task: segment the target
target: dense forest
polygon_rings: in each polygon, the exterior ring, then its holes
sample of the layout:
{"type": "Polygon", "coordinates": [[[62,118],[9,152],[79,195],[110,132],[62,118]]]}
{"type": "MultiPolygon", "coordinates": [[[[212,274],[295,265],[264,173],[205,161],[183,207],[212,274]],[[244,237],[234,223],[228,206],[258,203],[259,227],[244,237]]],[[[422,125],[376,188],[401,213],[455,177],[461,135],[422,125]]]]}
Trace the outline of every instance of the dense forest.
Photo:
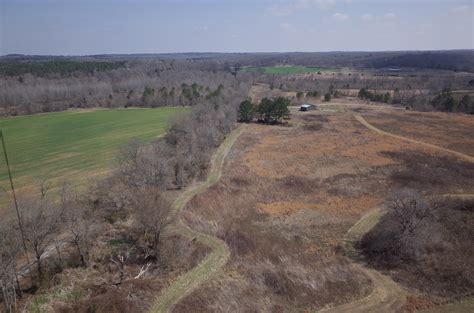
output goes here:
{"type": "Polygon", "coordinates": [[[93,73],[97,71],[106,71],[115,69],[124,66],[126,62],[89,62],[66,60],[51,60],[53,61],[39,62],[4,62],[0,63],[0,75],[5,76],[16,76],[30,74],[41,77],[47,76],[49,74],[56,74],[65,75],[77,72],[93,73]]]}
{"type": "Polygon", "coordinates": [[[194,105],[205,99],[217,98],[226,90],[240,90],[240,85],[252,81],[250,74],[244,74],[237,77],[229,72],[214,70],[209,70],[209,66],[204,62],[165,60],[152,60],[148,61],[128,61],[125,67],[123,62],[86,62],[73,65],[75,61],[61,61],[60,64],[69,64],[60,72],[53,72],[58,62],[48,61],[41,67],[37,63],[33,63],[32,68],[49,68],[44,71],[45,75],[26,74],[0,77],[0,105],[5,115],[30,114],[34,113],[66,110],[70,108],[143,106],[152,107],[171,105],[194,105]],[[77,71],[69,72],[70,68],[77,68],[77,71]],[[105,70],[108,66],[114,69],[105,70]],[[111,64],[106,66],[102,64],[111,64]]]}

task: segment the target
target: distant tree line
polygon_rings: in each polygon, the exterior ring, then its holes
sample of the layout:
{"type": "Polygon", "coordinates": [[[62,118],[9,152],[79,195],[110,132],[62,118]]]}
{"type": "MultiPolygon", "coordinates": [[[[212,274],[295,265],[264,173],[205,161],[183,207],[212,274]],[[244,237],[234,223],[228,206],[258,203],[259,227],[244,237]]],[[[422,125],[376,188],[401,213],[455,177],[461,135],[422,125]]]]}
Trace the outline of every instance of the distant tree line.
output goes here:
{"type": "Polygon", "coordinates": [[[436,110],[448,112],[462,112],[467,113],[474,114],[474,102],[470,96],[466,94],[462,96],[462,97],[459,101],[452,92],[448,88],[435,97],[431,102],[431,104],[436,110]]]}
{"type": "Polygon", "coordinates": [[[316,89],[315,91],[310,91],[306,93],[306,97],[310,97],[317,98],[319,97],[319,93],[316,89]]]}
{"type": "MultiPolygon", "coordinates": [[[[0,57],[0,67],[10,64],[39,64],[74,63],[73,69],[83,63],[85,67],[104,63],[117,65],[117,68],[100,70],[100,68],[69,72],[56,69],[49,71],[42,76],[40,72],[9,76],[0,76],[0,115],[15,115],[66,110],[72,108],[104,107],[108,108],[136,106],[153,107],[168,105],[194,105],[203,100],[220,97],[231,89],[241,89],[241,85],[264,83],[284,91],[299,91],[297,98],[301,100],[305,97],[316,97],[323,96],[326,100],[342,95],[356,96],[360,89],[365,88],[375,95],[368,95],[376,101],[384,101],[380,97],[389,91],[392,96],[391,103],[421,110],[439,110],[440,106],[433,106],[432,101],[445,87],[454,90],[472,89],[474,86],[472,74],[459,74],[444,71],[433,73],[425,70],[390,73],[380,70],[347,72],[330,72],[299,77],[292,75],[279,75],[243,72],[237,70],[244,66],[287,64],[334,67],[343,66],[355,66],[353,62],[364,62],[382,57],[391,58],[408,53],[362,53],[292,54],[264,54],[260,55],[246,54],[201,54],[169,55],[158,57],[140,56],[100,56],[70,60],[46,58],[8,57],[0,57]]],[[[441,55],[457,55],[470,56],[472,52],[443,52],[441,55]]],[[[462,100],[454,97],[458,101],[462,100]]]]}
{"type": "Polygon", "coordinates": [[[248,123],[253,121],[255,119],[260,122],[268,123],[272,124],[279,123],[285,118],[289,117],[289,111],[288,107],[290,103],[290,100],[284,97],[278,97],[274,99],[264,98],[258,104],[254,104],[249,100],[245,100],[240,103],[238,114],[239,114],[239,121],[248,123]]]}
{"type": "MultiPolygon", "coordinates": [[[[338,98],[342,96],[342,93],[331,84],[330,86],[329,84],[327,91],[323,94],[323,98],[325,102],[329,102],[331,101],[333,97],[338,98]]],[[[309,98],[315,98],[319,99],[321,93],[317,90],[312,90],[314,91],[309,91],[305,93],[300,91],[296,93],[296,98],[301,101],[304,97],[309,98]]]]}
{"type": "MultiPolygon", "coordinates": [[[[299,78],[271,75],[262,75],[256,78],[256,82],[277,86],[284,91],[307,90],[306,98],[315,93],[324,97],[328,92],[332,97],[345,96],[359,96],[372,101],[386,102],[423,111],[449,110],[449,102],[447,108],[433,100],[445,90],[465,90],[464,94],[460,92],[452,93],[453,99],[462,105],[453,106],[453,112],[463,112],[470,113],[469,109],[464,109],[472,96],[462,98],[474,88],[474,80],[472,74],[467,75],[450,72],[438,72],[434,75],[422,71],[414,72],[394,75],[361,72],[346,74],[341,73],[307,76],[299,78]]],[[[303,100],[303,97],[297,99],[303,100]]]]}
{"type": "Polygon", "coordinates": [[[212,70],[213,66],[206,61],[200,62],[169,60],[156,60],[152,61],[128,61],[127,66],[105,71],[96,71],[92,73],[82,72],[75,72],[70,75],[62,75],[58,73],[53,73],[42,77],[31,74],[11,77],[5,76],[0,78],[0,115],[9,115],[30,114],[65,110],[73,108],[103,107],[107,108],[122,107],[153,107],[173,105],[194,105],[204,100],[219,99],[231,89],[239,91],[244,89],[252,83],[254,74],[246,73],[240,73],[236,75],[222,71],[212,70]]]}
{"type": "Polygon", "coordinates": [[[370,91],[366,88],[361,88],[358,94],[358,98],[378,102],[390,103],[392,98],[389,92],[387,92],[382,94],[376,93],[374,93],[370,91]]]}
{"type": "Polygon", "coordinates": [[[411,52],[399,54],[395,54],[389,57],[376,57],[366,61],[366,66],[380,68],[394,66],[401,67],[416,68],[435,69],[472,72],[474,71],[474,53],[471,51],[439,51],[435,52],[419,52],[417,53],[411,52]]]}
{"type": "Polygon", "coordinates": [[[334,67],[338,68],[342,67],[365,68],[382,68],[393,66],[416,68],[441,69],[474,72],[474,52],[471,50],[454,50],[450,51],[405,51],[371,52],[300,52],[278,53],[212,54],[193,57],[197,59],[219,60],[225,64],[224,68],[230,71],[235,71],[244,66],[263,67],[285,64],[297,65],[311,67],[334,67]]]}
{"type": "Polygon", "coordinates": [[[61,60],[52,60],[54,61],[36,62],[0,62],[0,76],[20,76],[19,78],[20,82],[23,78],[19,75],[30,74],[37,76],[43,77],[53,73],[62,75],[71,74],[77,72],[92,73],[96,71],[107,71],[126,66],[124,61],[115,62],[87,61],[61,60]]]}

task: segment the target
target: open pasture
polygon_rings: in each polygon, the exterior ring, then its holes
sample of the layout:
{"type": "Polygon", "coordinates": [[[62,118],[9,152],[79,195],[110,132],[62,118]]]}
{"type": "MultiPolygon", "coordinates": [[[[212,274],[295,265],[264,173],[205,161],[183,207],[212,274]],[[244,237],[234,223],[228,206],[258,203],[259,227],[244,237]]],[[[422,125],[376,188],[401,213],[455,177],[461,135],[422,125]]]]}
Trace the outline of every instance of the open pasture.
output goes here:
{"type": "Polygon", "coordinates": [[[252,72],[262,72],[266,74],[294,74],[311,73],[322,72],[335,71],[334,69],[328,68],[313,67],[297,66],[273,66],[271,67],[248,67],[243,69],[243,71],[252,72]]]}
{"type": "MultiPolygon", "coordinates": [[[[181,108],[168,108],[148,109],[83,110],[43,114],[0,119],[0,128],[4,132],[10,163],[15,184],[17,188],[31,187],[40,180],[47,179],[56,184],[63,180],[82,180],[107,170],[113,161],[115,153],[119,147],[133,138],[146,142],[150,141],[162,135],[166,130],[168,123],[177,113],[186,110],[181,108]]],[[[5,189],[9,189],[6,164],[2,154],[0,161],[0,186],[5,189]]]]}

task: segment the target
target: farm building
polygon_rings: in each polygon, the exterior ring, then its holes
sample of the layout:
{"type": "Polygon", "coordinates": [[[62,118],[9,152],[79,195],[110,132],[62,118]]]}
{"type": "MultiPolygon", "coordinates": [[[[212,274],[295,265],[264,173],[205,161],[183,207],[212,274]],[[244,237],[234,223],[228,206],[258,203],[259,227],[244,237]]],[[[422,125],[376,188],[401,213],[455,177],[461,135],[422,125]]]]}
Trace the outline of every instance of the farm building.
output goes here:
{"type": "Polygon", "coordinates": [[[401,67],[391,66],[392,67],[388,67],[387,70],[390,72],[398,72],[402,71],[402,68],[401,67]]]}
{"type": "Polygon", "coordinates": [[[316,109],[316,105],[310,104],[304,104],[300,106],[299,111],[307,111],[311,110],[316,109]]]}

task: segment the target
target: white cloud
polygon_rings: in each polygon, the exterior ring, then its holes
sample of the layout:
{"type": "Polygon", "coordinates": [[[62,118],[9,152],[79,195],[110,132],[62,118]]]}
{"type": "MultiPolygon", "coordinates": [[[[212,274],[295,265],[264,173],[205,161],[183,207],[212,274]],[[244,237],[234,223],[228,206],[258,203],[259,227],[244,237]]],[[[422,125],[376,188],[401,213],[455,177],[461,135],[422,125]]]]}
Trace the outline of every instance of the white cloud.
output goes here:
{"type": "Polygon", "coordinates": [[[397,18],[396,17],[396,15],[394,13],[390,12],[388,14],[387,12],[384,16],[383,14],[383,19],[385,20],[389,20],[397,18]]]}
{"type": "Polygon", "coordinates": [[[289,23],[287,22],[282,22],[281,24],[280,22],[280,27],[282,31],[289,32],[293,32],[295,31],[295,27],[289,23]]]}
{"type": "Polygon", "coordinates": [[[336,4],[336,0],[313,0],[314,5],[319,6],[321,8],[326,8],[334,6],[336,4]]]}
{"type": "Polygon", "coordinates": [[[194,31],[199,32],[204,32],[209,30],[209,27],[204,25],[205,26],[196,26],[194,27],[194,31]]]}
{"type": "Polygon", "coordinates": [[[460,5],[462,6],[458,6],[451,9],[451,12],[454,13],[463,13],[467,12],[471,9],[470,6],[466,5],[460,5]]]}
{"type": "Polygon", "coordinates": [[[291,14],[294,10],[292,7],[288,6],[283,6],[275,5],[271,7],[270,7],[266,10],[269,15],[278,16],[286,16],[291,14]]]}
{"type": "Polygon", "coordinates": [[[332,16],[332,18],[339,21],[343,21],[348,19],[349,17],[349,15],[342,13],[334,13],[332,16]]]}
{"type": "Polygon", "coordinates": [[[433,27],[433,24],[429,23],[423,23],[415,25],[414,30],[415,31],[414,34],[419,36],[423,36],[432,31],[433,27]]]}
{"type": "Polygon", "coordinates": [[[362,19],[368,21],[370,21],[374,19],[374,16],[370,14],[364,14],[363,16],[362,14],[362,19]]]}
{"type": "MultiPolygon", "coordinates": [[[[267,9],[267,13],[271,15],[278,16],[287,16],[299,11],[316,7],[318,8],[325,9],[331,7],[336,4],[336,0],[294,0],[287,4],[277,4],[272,6],[267,9]]],[[[349,0],[345,0],[346,2],[349,0]]]]}
{"type": "Polygon", "coordinates": [[[397,18],[396,14],[392,13],[393,12],[388,12],[388,13],[381,15],[374,15],[367,13],[368,14],[363,14],[361,18],[365,21],[374,21],[383,22],[392,21],[396,19],[397,18]]]}

